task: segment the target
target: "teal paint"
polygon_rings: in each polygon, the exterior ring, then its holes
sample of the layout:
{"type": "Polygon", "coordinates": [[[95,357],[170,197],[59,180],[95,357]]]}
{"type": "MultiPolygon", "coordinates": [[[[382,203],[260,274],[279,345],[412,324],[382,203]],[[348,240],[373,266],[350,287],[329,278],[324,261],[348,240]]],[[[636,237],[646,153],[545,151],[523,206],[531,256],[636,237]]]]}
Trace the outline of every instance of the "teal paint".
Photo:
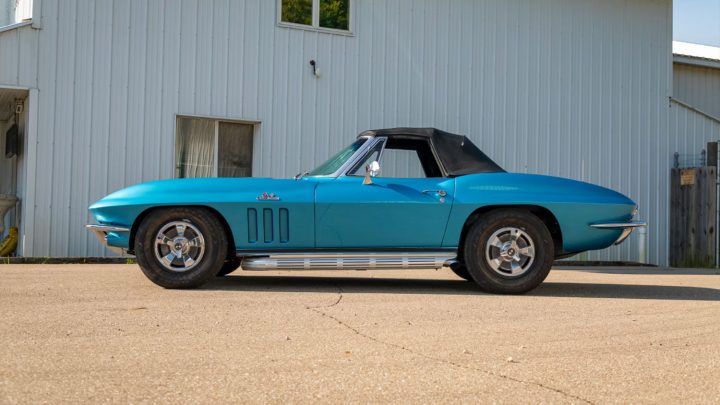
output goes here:
{"type": "Polygon", "coordinates": [[[282,207],[279,211],[279,237],[281,243],[289,243],[289,211],[282,207]]]}
{"type": "MultiPolygon", "coordinates": [[[[563,239],[563,251],[568,252],[602,249],[611,245],[620,234],[620,230],[596,229],[589,226],[594,223],[630,220],[636,203],[620,193],[587,183],[555,177],[512,173],[470,174],[456,178],[374,178],[372,185],[364,185],[362,177],[351,176],[335,178],[307,177],[300,180],[286,180],[262,178],[226,179],[188,179],[160,181],[140,184],[116,192],[92,205],[89,209],[99,223],[131,227],[139,215],[149,208],[176,206],[204,206],[218,211],[230,225],[238,250],[329,249],[348,249],[457,248],[464,224],[472,213],[484,207],[515,206],[536,206],[545,208],[555,216],[561,228],[563,239]],[[280,197],[278,201],[260,201],[256,199],[263,193],[272,193],[280,197]],[[257,242],[260,233],[257,214],[261,209],[263,214],[261,247],[257,242]],[[447,195],[442,198],[439,192],[425,190],[443,191],[447,195]]],[[[111,246],[129,248],[128,233],[111,233],[107,239],[111,246]]]]}
{"type": "Polygon", "coordinates": [[[264,240],[265,244],[274,242],[273,221],[273,211],[269,208],[265,208],[263,211],[263,230],[264,240]]]}
{"type": "Polygon", "coordinates": [[[372,185],[362,185],[363,177],[348,176],[318,185],[316,192],[316,244],[318,248],[407,248],[440,247],[452,205],[455,179],[441,178],[422,178],[404,179],[374,178],[372,185]],[[440,197],[432,193],[423,193],[422,190],[444,190],[447,194],[444,202],[440,202],[440,197]]]}
{"type": "Polygon", "coordinates": [[[257,214],[257,210],[253,208],[248,208],[248,243],[256,243],[258,237],[257,214]]]}

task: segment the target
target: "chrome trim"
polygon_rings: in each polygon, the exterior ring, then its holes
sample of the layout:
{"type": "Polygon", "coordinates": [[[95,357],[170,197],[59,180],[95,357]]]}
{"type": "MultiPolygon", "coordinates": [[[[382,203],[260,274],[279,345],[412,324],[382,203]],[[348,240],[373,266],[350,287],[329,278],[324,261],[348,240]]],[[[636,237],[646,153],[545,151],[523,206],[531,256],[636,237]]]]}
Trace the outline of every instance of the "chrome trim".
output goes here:
{"type": "Polygon", "coordinates": [[[110,233],[130,232],[130,228],[109,225],[90,224],[86,225],[86,229],[94,233],[98,240],[106,247],[111,251],[116,253],[121,254],[125,253],[125,249],[113,246],[109,246],[107,242],[107,234],[110,233]]]}
{"type": "Polygon", "coordinates": [[[448,266],[456,260],[457,252],[397,253],[381,253],[377,252],[357,253],[348,252],[346,253],[270,253],[266,255],[257,254],[243,257],[241,264],[242,269],[251,271],[256,270],[366,270],[389,269],[437,269],[448,266]]]}
{"type": "Polygon", "coordinates": [[[440,196],[440,197],[444,197],[447,196],[447,192],[446,191],[441,189],[442,190],[423,190],[422,193],[425,194],[429,194],[434,193],[440,196]]]}
{"type": "Polygon", "coordinates": [[[614,243],[616,245],[620,244],[628,238],[635,228],[646,227],[647,223],[644,221],[631,221],[629,222],[621,222],[605,223],[591,224],[590,226],[597,229],[622,229],[622,233],[614,243]]]}
{"type": "Polygon", "coordinates": [[[205,252],[205,238],[196,226],[186,220],[167,222],[158,232],[155,238],[154,251],[156,260],[166,269],[175,272],[185,272],[190,270],[202,262],[205,252]]]}
{"type": "Polygon", "coordinates": [[[486,260],[488,265],[497,273],[506,277],[518,277],[526,273],[531,267],[534,262],[535,254],[535,246],[531,237],[521,229],[513,227],[506,227],[498,230],[491,235],[486,244],[486,260]]]}
{"type": "Polygon", "coordinates": [[[632,228],[643,227],[647,226],[647,223],[643,221],[630,221],[632,222],[619,223],[621,222],[615,223],[605,223],[591,224],[590,226],[595,228],[608,229],[613,229],[630,227],[632,228]]]}

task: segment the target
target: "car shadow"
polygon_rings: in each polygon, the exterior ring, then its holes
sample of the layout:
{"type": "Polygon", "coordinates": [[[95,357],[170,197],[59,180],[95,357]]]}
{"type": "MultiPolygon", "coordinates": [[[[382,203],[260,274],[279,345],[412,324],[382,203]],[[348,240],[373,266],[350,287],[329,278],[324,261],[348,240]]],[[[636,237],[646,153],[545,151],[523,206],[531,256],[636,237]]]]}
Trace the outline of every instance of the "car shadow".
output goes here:
{"type": "Polygon", "coordinates": [[[630,284],[596,284],[545,282],[530,294],[537,296],[561,297],[596,298],[621,299],[671,300],[706,301],[720,301],[720,289],[707,288],[703,287],[681,286],[638,285],[630,284]]]}
{"type": "Polygon", "coordinates": [[[591,273],[606,274],[644,275],[720,275],[720,269],[710,268],[681,268],[647,267],[590,267],[554,266],[552,271],[563,270],[579,271],[591,273]]]}
{"type": "MultiPolygon", "coordinates": [[[[339,288],[349,293],[461,295],[485,295],[473,283],[462,280],[407,279],[387,278],[368,278],[316,276],[275,276],[239,274],[216,279],[206,285],[202,289],[219,291],[278,292],[337,292],[339,288]]],[[[709,301],[720,301],[720,289],[686,286],[671,286],[649,285],[546,282],[526,295],[541,297],[566,297],[589,298],[709,301]]]]}
{"type": "Polygon", "coordinates": [[[365,293],[427,294],[474,295],[480,293],[474,284],[463,280],[404,279],[367,277],[368,278],[357,277],[305,276],[278,276],[236,274],[216,279],[202,287],[203,289],[218,290],[281,292],[337,292],[340,287],[343,291],[365,293]]]}

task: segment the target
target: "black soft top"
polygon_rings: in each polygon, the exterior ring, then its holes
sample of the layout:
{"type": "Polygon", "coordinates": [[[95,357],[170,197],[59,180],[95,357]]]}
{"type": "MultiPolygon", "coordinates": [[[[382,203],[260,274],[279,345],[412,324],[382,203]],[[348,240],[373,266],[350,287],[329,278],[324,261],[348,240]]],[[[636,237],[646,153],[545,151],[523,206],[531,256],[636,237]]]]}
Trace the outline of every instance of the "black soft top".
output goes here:
{"type": "Polygon", "coordinates": [[[370,136],[382,136],[390,138],[424,138],[429,140],[449,177],[478,173],[506,172],[478,148],[465,136],[453,134],[433,128],[393,128],[385,129],[369,130],[362,133],[357,137],[370,136]]]}

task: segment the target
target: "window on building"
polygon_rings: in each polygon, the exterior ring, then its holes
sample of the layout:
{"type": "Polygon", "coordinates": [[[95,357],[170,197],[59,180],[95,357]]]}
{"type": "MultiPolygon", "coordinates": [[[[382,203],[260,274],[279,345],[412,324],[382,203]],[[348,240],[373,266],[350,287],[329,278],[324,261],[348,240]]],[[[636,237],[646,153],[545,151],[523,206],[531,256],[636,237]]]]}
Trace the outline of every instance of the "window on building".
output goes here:
{"type": "Polygon", "coordinates": [[[177,117],[176,155],[176,177],[181,178],[214,177],[250,177],[252,173],[253,140],[254,124],[240,123],[204,118],[185,117],[177,117]]]}
{"type": "Polygon", "coordinates": [[[344,31],[350,31],[350,0],[279,0],[280,18],[281,23],[294,25],[305,26],[313,28],[337,30],[344,31]]]}
{"type": "Polygon", "coordinates": [[[8,26],[32,20],[33,0],[0,0],[0,27],[8,26]]]}

